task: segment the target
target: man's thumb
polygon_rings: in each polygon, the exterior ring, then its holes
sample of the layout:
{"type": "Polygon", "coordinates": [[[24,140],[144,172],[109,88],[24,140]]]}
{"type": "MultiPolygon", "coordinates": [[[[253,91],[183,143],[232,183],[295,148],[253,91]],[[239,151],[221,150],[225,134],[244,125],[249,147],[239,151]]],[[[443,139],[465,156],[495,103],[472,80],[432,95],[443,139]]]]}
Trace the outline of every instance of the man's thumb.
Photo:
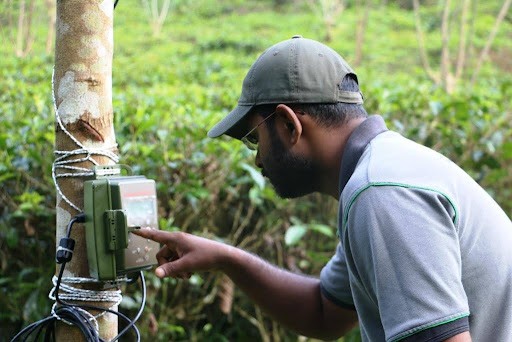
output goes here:
{"type": "Polygon", "coordinates": [[[156,267],[155,273],[159,278],[170,277],[176,277],[182,272],[181,268],[183,268],[181,264],[182,260],[178,259],[178,260],[173,261],[160,265],[157,269],[156,267]]]}

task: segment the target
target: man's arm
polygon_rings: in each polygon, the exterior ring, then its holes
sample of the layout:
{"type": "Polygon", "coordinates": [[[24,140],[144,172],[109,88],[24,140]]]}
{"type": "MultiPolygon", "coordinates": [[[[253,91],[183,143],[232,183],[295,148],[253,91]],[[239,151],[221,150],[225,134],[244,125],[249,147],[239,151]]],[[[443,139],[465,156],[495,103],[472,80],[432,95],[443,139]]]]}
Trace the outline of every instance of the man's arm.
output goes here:
{"type": "Polygon", "coordinates": [[[472,340],[469,332],[467,331],[462,333],[445,340],[445,342],[471,342],[472,340]]]}
{"type": "Polygon", "coordinates": [[[227,255],[227,262],[223,262],[223,270],[257,305],[261,307],[274,319],[304,335],[319,338],[330,339],[342,336],[356,325],[357,319],[356,311],[342,308],[334,304],[322,295],[320,289],[320,283],[318,279],[295,274],[278,268],[249,253],[230,246],[230,251],[227,255]]]}
{"type": "Polygon", "coordinates": [[[357,315],[355,311],[342,308],[331,302],[321,294],[319,280],[283,270],[271,265],[260,258],[240,249],[218,242],[185,233],[143,229],[136,232],[139,235],[165,244],[157,255],[159,266],[155,272],[158,277],[174,277],[185,278],[194,272],[216,270],[222,271],[260,307],[274,319],[298,333],[308,336],[326,339],[332,339],[343,335],[357,324],[357,315]]]}

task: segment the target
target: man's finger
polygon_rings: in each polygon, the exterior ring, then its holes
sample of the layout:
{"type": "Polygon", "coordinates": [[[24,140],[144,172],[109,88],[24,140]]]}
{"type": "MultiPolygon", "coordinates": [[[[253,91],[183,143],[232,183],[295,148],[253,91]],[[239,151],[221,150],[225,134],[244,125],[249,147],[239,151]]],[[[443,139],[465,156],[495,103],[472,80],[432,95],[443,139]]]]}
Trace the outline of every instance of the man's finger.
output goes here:
{"type": "Polygon", "coordinates": [[[188,273],[183,268],[184,265],[181,259],[177,259],[177,260],[160,265],[155,271],[156,275],[161,278],[166,277],[179,277],[181,273],[188,273]]]}
{"type": "Polygon", "coordinates": [[[156,255],[156,258],[159,265],[172,261],[177,260],[178,256],[176,252],[168,248],[165,244],[159,251],[156,255]]]}
{"type": "Polygon", "coordinates": [[[141,228],[143,229],[138,229],[131,231],[135,234],[142,237],[147,238],[160,243],[168,243],[172,241],[172,234],[169,232],[164,231],[156,229],[155,229],[141,228]]]}

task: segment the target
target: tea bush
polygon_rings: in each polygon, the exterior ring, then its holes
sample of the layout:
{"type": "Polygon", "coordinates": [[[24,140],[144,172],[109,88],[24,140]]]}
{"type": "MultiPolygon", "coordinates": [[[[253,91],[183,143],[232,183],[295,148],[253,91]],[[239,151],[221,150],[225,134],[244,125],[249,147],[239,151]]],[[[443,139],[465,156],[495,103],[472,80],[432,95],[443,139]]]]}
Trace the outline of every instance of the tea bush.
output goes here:
{"type": "MultiPolygon", "coordinates": [[[[116,136],[122,163],[131,166],[135,174],[143,174],[157,181],[160,229],[185,231],[216,239],[245,248],[282,267],[307,274],[317,274],[333,253],[336,243],[336,202],[322,195],[311,195],[299,200],[287,201],[280,199],[255,168],[252,154],[239,142],[224,138],[213,140],[206,137],[206,131],[236,105],[243,76],[258,54],[270,45],[298,33],[320,40],[324,33],[320,19],[314,16],[306,5],[298,6],[288,2],[216,1],[194,2],[180,1],[173,10],[159,38],[154,38],[138,4],[121,1],[116,11],[113,99],[116,136]]],[[[372,12],[368,27],[365,59],[357,70],[368,112],[382,114],[389,126],[405,136],[442,152],[470,173],[501,204],[508,214],[512,214],[512,130],[509,124],[511,117],[512,77],[497,66],[486,65],[480,82],[472,89],[463,84],[451,96],[433,85],[419,69],[412,12],[390,5],[384,10],[372,12]]],[[[0,324],[2,338],[11,336],[23,326],[48,315],[52,303],[47,298],[54,269],[55,229],[55,192],[51,177],[54,137],[54,118],[51,89],[53,58],[42,53],[42,43],[36,40],[33,55],[24,59],[15,58],[8,46],[1,47],[8,57],[0,59],[0,242],[0,324]]],[[[147,271],[148,281],[148,303],[139,324],[144,340],[299,340],[296,335],[271,321],[241,293],[235,289],[232,308],[225,313],[220,310],[221,294],[231,286],[223,275],[212,273],[195,274],[190,281],[160,280],[147,271]]],[[[351,60],[356,13],[350,7],[344,13],[331,46],[351,60]]],[[[125,287],[121,310],[134,315],[142,293],[134,285],[125,287]]],[[[510,35],[499,34],[496,45],[505,50],[509,48],[510,35]]],[[[344,340],[359,340],[356,330],[344,340]]],[[[44,36],[44,28],[39,27],[37,32],[44,36]]]]}

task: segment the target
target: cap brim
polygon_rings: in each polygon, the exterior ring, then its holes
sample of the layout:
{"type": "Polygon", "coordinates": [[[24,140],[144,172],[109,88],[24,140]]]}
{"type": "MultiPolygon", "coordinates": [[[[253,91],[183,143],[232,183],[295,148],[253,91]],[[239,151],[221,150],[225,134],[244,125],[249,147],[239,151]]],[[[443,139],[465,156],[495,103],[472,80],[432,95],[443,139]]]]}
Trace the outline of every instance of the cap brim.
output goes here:
{"type": "Polygon", "coordinates": [[[213,127],[209,130],[207,135],[211,138],[215,138],[220,136],[226,134],[237,139],[239,139],[243,136],[245,131],[244,129],[246,125],[244,120],[243,120],[252,108],[252,105],[244,106],[239,105],[219,122],[213,127]]]}

